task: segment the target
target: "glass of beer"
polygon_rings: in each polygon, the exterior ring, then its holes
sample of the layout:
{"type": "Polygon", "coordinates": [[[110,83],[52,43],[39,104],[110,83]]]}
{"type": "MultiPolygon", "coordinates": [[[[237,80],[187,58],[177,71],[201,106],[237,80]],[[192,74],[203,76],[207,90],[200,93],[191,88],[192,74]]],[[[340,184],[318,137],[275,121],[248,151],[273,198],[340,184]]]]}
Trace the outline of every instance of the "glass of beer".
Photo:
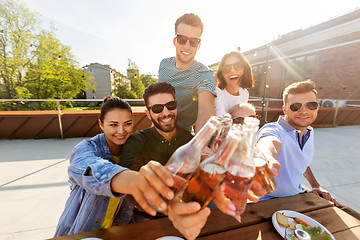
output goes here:
{"type": "Polygon", "coordinates": [[[270,168],[269,168],[267,159],[264,155],[259,149],[255,147],[254,150],[253,157],[253,161],[256,168],[255,176],[254,177],[253,181],[254,181],[260,184],[266,191],[268,195],[276,190],[276,182],[270,168]]]}

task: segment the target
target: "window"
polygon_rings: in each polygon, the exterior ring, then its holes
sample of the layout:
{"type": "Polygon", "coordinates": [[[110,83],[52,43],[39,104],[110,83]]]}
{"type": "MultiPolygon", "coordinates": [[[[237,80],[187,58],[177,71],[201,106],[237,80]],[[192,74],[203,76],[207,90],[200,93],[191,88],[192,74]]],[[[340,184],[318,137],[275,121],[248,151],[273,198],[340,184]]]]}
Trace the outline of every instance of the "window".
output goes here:
{"type": "Polygon", "coordinates": [[[291,84],[295,82],[302,81],[305,79],[311,79],[315,60],[315,56],[314,55],[310,55],[308,56],[304,56],[293,58],[287,61],[284,65],[283,90],[284,89],[291,84]]]}
{"type": "Polygon", "coordinates": [[[260,87],[262,79],[263,71],[263,65],[255,65],[257,66],[253,66],[252,68],[254,83],[254,87],[250,89],[249,90],[249,94],[252,96],[259,96],[260,94],[260,87]]]}

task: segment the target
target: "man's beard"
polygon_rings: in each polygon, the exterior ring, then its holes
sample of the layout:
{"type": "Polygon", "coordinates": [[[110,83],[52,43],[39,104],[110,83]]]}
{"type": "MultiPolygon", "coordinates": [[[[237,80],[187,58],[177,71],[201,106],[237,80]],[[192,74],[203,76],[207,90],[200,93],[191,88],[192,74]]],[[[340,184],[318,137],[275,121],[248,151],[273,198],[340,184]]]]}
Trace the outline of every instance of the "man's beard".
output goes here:
{"type": "Polygon", "coordinates": [[[169,132],[173,131],[176,127],[177,120],[177,116],[174,116],[176,115],[172,113],[165,116],[159,117],[158,116],[157,120],[150,116],[155,127],[159,129],[164,132],[169,132]],[[169,116],[173,117],[173,122],[174,124],[169,126],[165,126],[160,123],[160,119],[161,120],[168,117],[169,116]]]}

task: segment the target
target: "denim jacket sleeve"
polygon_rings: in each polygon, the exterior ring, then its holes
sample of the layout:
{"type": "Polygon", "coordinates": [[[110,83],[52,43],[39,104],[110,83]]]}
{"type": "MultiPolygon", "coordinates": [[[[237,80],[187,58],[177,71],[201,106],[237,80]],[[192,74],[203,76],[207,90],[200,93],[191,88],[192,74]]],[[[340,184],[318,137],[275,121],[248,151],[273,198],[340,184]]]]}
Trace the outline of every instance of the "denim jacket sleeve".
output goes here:
{"type": "Polygon", "coordinates": [[[115,164],[108,160],[103,158],[105,154],[100,151],[100,146],[95,142],[91,140],[82,140],[74,149],[71,156],[70,161],[70,165],[68,169],[69,179],[72,184],[76,184],[85,189],[88,193],[93,194],[119,198],[124,195],[120,193],[112,192],[110,186],[111,180],[116,174],[128,169],[115,164]]]}

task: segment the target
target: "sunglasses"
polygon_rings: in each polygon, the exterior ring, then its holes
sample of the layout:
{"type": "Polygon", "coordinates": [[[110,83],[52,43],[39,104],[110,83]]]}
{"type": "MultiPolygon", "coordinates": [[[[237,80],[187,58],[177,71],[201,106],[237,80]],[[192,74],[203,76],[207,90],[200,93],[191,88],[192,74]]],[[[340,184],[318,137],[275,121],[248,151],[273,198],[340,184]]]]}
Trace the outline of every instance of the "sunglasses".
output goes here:
{"type": "Polygon", "coordinates": [[[184,45],[189,41],[191,46],[194,47],[198,47],[201,41],[201,39],[195,38],[190,38],[186,36],[178,34],[176,35],[177,43],[178,43],[182,45],[184,45]]]}
{"type": "Polygon", "coordinates": [[[243,64],[240,62],[235,62],[237,63],[227,65],[223,65],[222,70],[222,72],[226,74],[230,72],[232,68],[232,67],[236,70],[241,70],[243,68],[243,64]]]}
{"type": "Polygon", "coordinates": [[[153,113],[157,114],[161,113],[164,109],[164,105],[168,110],[175,110],[177,107],[177,102],[175,101],[172,101],[168,102],[164,104],[155,104],[147,108],[150,109],[154,112],[153,113]]]}
{"type": "MultiPolygon", "coordinates": [[[[316,110],[318,107],[318,103],[314,101],[310,102],[305,103],[307,104],[303,104],[310,110],[316,110]]],[[[303,105],[302,103],[294,103],[290,104],[290,107],[291,111],[297,112],[296,111],[300,110],[303,105]]]]}
{"type": "MultiPolygon", "coordinates": [[[[233,123],[236,124],[243,124],[244,122],[244,117],[235,117],[237,118],[233,118],[233,123]]],[[[259,118],[255,115],[251,115],[249,116],[247,117],[252,117],[259,118]]]]}

